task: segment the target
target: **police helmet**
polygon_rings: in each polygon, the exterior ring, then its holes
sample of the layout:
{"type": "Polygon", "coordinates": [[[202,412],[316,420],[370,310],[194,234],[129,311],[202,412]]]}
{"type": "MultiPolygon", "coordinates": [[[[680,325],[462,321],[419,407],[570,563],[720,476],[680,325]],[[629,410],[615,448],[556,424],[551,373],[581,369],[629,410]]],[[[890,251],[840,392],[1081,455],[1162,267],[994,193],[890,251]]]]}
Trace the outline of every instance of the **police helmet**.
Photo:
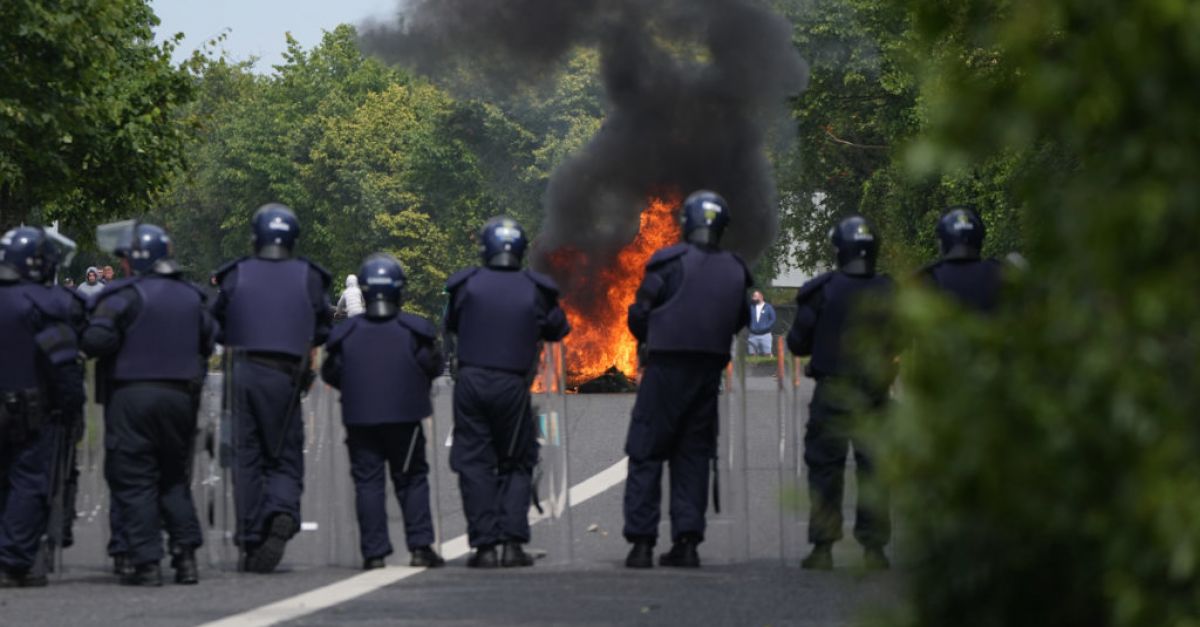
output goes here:
{"type": "Polygon", "coordinates": [[[951,206],[937,223],[936,231],[942,256],[946,258],[977,259],[980,255],[983,245],[985,234],[984,223],[973,207],[968,205],[951,206]]]}
{"type": "Polygon", "coordinates": [[[159,274],[174,274],[180,270],[173,260],[173,245],[169,236],[163,228],[152,224],[138,223],[128,245],[117,248],[115,252],[117,256],[127,259],[131,270],[136,274],[145,274],[151,272],[159,274]]]}
{"type": "Polygon", "coordinates": [[[21,227],[8,231],[0,240],[0,280],[14,281],[22,279],[39,283],[46,283],[53,279],[61,258],[62,253],[52,239],[48,237],[43,229],[34,227],[21,227]]]}
{"type": "Polygon", "coordinates": [[[261,207],[256,211],[251,220],[254,248],[257,256],[266,259],[289,259],[300,234],[300,225],[293,211],[281,203],[269,203],[261,207]]]}
{"type": "Polygon", "coordinates": [[[879,238],[871,224],[862,216],[854,215],[841,220],[830,232],[830,239],[837,252],[837,266],[844,273],[854,275],[874,275],[880,242],[879,238]]]}
{"type": "Polygon", "coordinates": [[[496,216],[486,222],[479,234],[480,252],[484,265],[497,268],[519,268],[527,245],[527,239],[524,229],[512,218],[505,216],[496,216]]]}
{"type": "Polygon", "coordinates": [[[683,205],[683,228],[685,240],[692,243],[718,247],[724,230],[730,222],[728,205],[724,198],[714,192],[706,190],[699,190],[688,196],[683,205]]]}
{"type": "Polygon", "coordinates": [[[398,314],[401,302],[402,290],[407,280],[399,261],[390,255],[382,253],[375,253],[366,258],[359,270],[358,280],[365,304],[365,315],[369,318],[392,318],[398,314]]]}

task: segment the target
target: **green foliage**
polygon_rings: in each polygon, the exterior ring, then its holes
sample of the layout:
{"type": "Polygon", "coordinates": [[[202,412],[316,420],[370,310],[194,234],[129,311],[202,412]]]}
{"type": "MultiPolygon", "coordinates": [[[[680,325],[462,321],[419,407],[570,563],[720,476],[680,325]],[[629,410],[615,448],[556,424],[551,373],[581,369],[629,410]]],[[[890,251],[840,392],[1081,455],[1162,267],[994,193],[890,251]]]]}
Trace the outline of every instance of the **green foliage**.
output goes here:
{"type": "Polygon", "coordinates": [[[1014,277],[1008,307],[993,320],[967,319],[924,294],[906,296],[903,311],[912,325],[917,347],[905,367],[903,403],[891,422],[889,464],[915,565],[908,604],[899,623],[916,626],[1103,625],[1126,626],[1197,625],[1200,614],[1200,426],[1200,291],[1195,289],[1200,223],[1199,137],[1195,120],[1200,94],[1192,79],[1200,70],[1200,6],[1171,0],[976,0],[958,3],[911,0],[913,53],[927,53],[917,66],[926,132],[906,150],[901,171],[1004,191],[1004,209],[1019,223],[1032,270],[1014,277]]]}
{"type": "Polygon", "coordinates": [[[182,166],[192,128],[176,117],[177,109],[191,100],[194,82],[188,70],[171,66],[170,58],[176,39],[156,46],[151,28],[159,23],[145,0],[67,0],[49,3],[36,0],[6,0],[0,4],[0,229],[35,218],[43,220],[62,218],[70,231],[83,231],[96,221],[124,212],[138,212],[150,207],[182,166]]]}

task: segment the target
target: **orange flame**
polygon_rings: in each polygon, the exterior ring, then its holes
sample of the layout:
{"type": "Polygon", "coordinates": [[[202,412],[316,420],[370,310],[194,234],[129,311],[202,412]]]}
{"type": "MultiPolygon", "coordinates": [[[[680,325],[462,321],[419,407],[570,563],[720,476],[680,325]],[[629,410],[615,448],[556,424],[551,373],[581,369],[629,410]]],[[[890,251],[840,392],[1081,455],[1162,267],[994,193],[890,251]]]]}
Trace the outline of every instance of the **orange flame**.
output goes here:
{"type": "MultiPolygon", "coordinates": [[[[638,369],[636,340],[628,330],[626,322],[627,311],[643,278],[645,264],[655,251],[680,241],[680,227],[677,217],[678,198],[651,198],[648,207],[641,213],[639,230],[634,240],[621,250],[612,264],[596,273],[600,285],[584,285],[581,291],[592,297],[573,299],[570,292],[563,297],[562,304],[573,330],[566,340],[568,378],[573,385],[600,376],[613,366],[631,378],[635,377],[638,369]]],[[[565,274],[571,274],[573,269],[587,268],[590,261],[586,255],[576,249],[564,247],[549,254],[550,265],[565,274]]]]}

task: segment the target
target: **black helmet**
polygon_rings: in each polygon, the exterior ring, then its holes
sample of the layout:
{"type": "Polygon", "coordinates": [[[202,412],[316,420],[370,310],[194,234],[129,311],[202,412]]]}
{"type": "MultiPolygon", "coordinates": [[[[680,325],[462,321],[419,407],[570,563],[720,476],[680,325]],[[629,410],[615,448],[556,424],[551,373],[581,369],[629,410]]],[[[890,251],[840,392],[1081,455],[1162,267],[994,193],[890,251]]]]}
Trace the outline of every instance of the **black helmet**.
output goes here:
{"type": "Polygon", "coordinates": [[[854,275],[870,275],[874,274],[879,248],[879,239],[870,223],[862,216],[854,215],[844,219],[830,231],[830,239],[837,252],[837,266],[843,273],[854,275]]]}
{"type": "Polygon", "coordinates": [[[683,204],[683,230],[685,240],[691,243],[714,246],[718,246],[724,230],[730,221],[728,205],[722,196],[712,191],[702,190],[690,194],[683,204]]]}
{"type": "Polygon", "coordinates": [[[360,268],[358,275],[358,281],[364,298],[365,314],[368,318],[392,318],[398,314],[401,303],[402,290],[406,282],[405,275],[399,262],[393,256],[383,253],[376,253],[367,257],[360,268]]]}
{"type": "Polygon", "coordinates": [[[980,256],[985,236],[985,228],[982,220],[973,207],[968,205],[951,206],[939,220],[936,230],[942,256],[948,258],[976,259],[980,256]]]}
{"type": "Polygon", "coordinates": [[[300,235],[300,225],[294,213],[287,206],[277,203],[269,203],[259,208],[252,217],[251,222],[254,237],[253,242],[257,257],[269,259],[285,259],[289,258],[300,235]]]}
{"type": "Polygon", "coordinates": [[[180,271],[173,259],[173,246],[170,238],[165,230],[156,225],[139,223],[136,227],[129,246],[118,248],[115,252],[118,256],[127,259],[133,272],[140,275],[150,272],[167,275],[176,273],[180,271]]]}
{"type": "Polygon", "coordinates": [[[527,239],[524,229],[512,218],[505,216],[498,216],[490,219],[482,228],[479,234],[480,249],[482,260],[485,266],[500,268],[519,268],[527,245],[527,239]]]}
{"type": "Polygon", "coordinates": [[[46,283],[53,279],[62,255],[57,245],[48,237],[43,229],[34,227],[20,227],[9,231],[0,239],[0,280],[14,281],[22,279],[38,283],[46,283]]]}

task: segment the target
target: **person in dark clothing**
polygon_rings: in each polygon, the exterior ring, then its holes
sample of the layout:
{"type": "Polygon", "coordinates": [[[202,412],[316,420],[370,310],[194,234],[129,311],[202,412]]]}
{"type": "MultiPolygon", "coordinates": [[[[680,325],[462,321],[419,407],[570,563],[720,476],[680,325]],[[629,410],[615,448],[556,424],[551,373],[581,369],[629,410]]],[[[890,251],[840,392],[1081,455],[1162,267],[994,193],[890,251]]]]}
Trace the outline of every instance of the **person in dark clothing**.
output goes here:
{"type": "Polygon", "coordinates": [[[53,488],[52,483],[56,454],[56,440],[66,429],[70,408],[84,404],[82,369],[78,359],[78,337],[72,323],[79,302],[64,291],[46,285],[54,275],[54,269],[62,252],[42,228],[20,227],[0,237],[0,337],[5,338],[0,344],[0,588],[46,586],[48,577],[38,563],[42,536],[47,532],[53,488]]]}
{"type": "Polygon", "coordinates": [[[919,277],[967,309],[983,313],[993,312],[998,303],[1002,285],[1003,264],[997,260],[980,258],[985,236],[985,225],[974,209],[968,206],[956,206],[948,209],[939,221],[936,229],[941,255],[939,259],[921,270],[919,277]]]}
{"type": "Polygon", "coordinates": [[[194,584],[199,582],[195,551],[203,539],[190,488],[190,468],[197,425],[198,396],[207,370],[206,358],[212,353],[217,327],[206,309],[203,289],[184,280],[172,256],[171,240],[164,230],[152,224],[136,224],[127,245],[114,250],[132,278],[113,281],[94,301],[89,324],[83,335],[82,346],[89,356],[100,358],[105,384],[103,400],[106,414],[106,472],[115,512],[114,536],[120,534],[128,567],[119,572],[122,585],[162,586],[161,561],[163,557],[162,534],[164,526],[170,540],[170,554],[177,584],[194,584]]]}
{"type": "Polygon", "coordinates": [[[818,276],[801,287],[797,299],[798,311],[786,343],[796,356],[811,356],[805,374],[816,380],[804,442],[811,504],[809,538],[814,550],[802,561],[803,568],[827,570],[833,568],[832,544],[842,537],[843,478],[849,446],[853,445],[860,490],[854,533],[856,538],[864,547],[867,568],[882,569],[890,566],[884,548],[890,539],[890,520],[886,498],[874,480],[874,460],[866,444],[857,435],[852,417],[862,412],[881,410],[887,399],[892,374],[879,374],[861,352],[865,332],[874,332],[887,326],[876,319],[884,315],[895,288],[891,278],[874,270],[880,242],[869,223],[863,217],[854,216],[841,221],[830,233],[837,252],[837,269],[818,276]]]}
{"type": "Polygon", "coordinates": [[[232,407],[235,458],[234,475],[237,522],[236,540],[242,549],[242,568],[248,572],[272,573],[282,559],[287,542],[300,530],[300,497],[303,490],[304,463],[303,454],[304,434],[300,400],[315,376],[311,366],[312,350],[326,342],[331,326],[331,308],[327,294],[331,276],[316,264],[292,254],[301,230],[293,211],[280,204],[269,204],[258,209],[252,218],[255,255],[231,262],[217,271],[220,292],[211,310],[221,329],[218,341],[231,351],[232,407]]]}
{"type": "Polygon", "coordinates": [[[698,545],[704,541],[708,500],[710,460],[716,456],[720,375],[729,361],[733,336],[749,322],[750,307],[745,292],[754,282],[741,258],[719,248],[721,236],[731,217],[725,200],[713,192],[699,191],[689,196],[683,205],[685,242],[657,251],[648,262],[645,275],[628,312],[628,327],[647,355],[625,446],[629,461],[624,502],[624,537],[633,545],[625,561],[628,568],[652,568],[653,550],[657,540],[661,501],[661,480],[664,461],[670,465],[672,548],[658,560],[662,566],[699,567],[698,545]]]}
{"type": "Polygon", "coordinates": [[[385,503],[385,467],[388,467],[404,519],[411,567],[440,567],[445,561],[433,550],[434,528],[430,507],[429,466],[425,457],[426,444],[421,421],[433,413],[430,395],[432,381],[442,372],[443,359],[436,345],[437,327],[423,318],[401,311],[405,276],[399,263],[389,255],[377,254],[367,258],[359,271],[358,282],[362,286],[365,314],[352,317],[334,329],[327,344],[327,356],[322,367],[322,378],[341,391],[342,417],[346,427],[352,477],[356,488],[356,504],[360,544],[365,570],[385,567],[384,559],[392,553],[385,503]]]}
{"type": "Polygon", "coordinates": [[[560,341],[571,331],[565,314],[558,304],[558,289],[551,278],[520,267],[527,242],[523,229],[511,218],[497,217],[487,221],[480,233],[483,266],[464,269],[447,280],[449,301],[444,323],[446,333],[455,335],[458,367],[454,395],[454,432],[450,460],[451,467],[458,475],[468,527],[469,545],[475,549],[467,566],[481,568],[530,566],[534,561],[522,548],[531,539],[527,515],[531,500],[532,472],[538,461],[538,447],[530,402],[530,384],[536,373],[540,343],[560,341]],[[496,545],[503,546],[498,559],[496,545]]]}

